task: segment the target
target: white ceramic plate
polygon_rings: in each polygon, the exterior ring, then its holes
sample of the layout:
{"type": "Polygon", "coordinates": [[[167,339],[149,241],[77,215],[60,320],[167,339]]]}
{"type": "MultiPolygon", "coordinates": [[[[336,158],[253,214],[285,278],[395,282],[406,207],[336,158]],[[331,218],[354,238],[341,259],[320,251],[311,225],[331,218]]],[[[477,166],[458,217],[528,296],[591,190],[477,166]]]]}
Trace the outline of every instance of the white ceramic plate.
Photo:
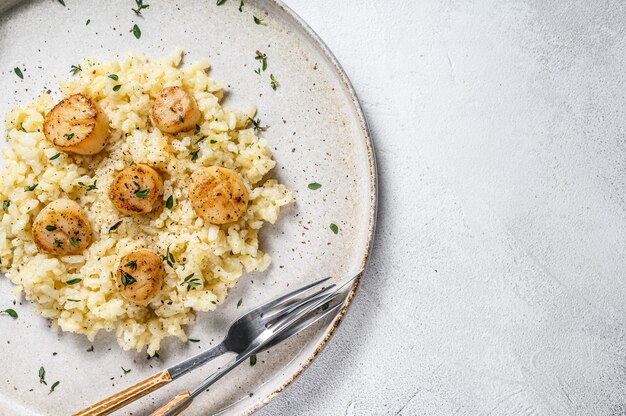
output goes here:
{"type": "MultiPolygon", "coordinates": [[[[351,86],[335,59],[312,31],[297,16],[278,1],[246,1],[240,13],[238,0],[229,0],[217,7],[215,0],[145,1],[151,6],[138,18],[131,9],[133,0],[65,0],[66,8],[56,0],[29,1],[0,0],[0,113],[3,117],[13,106],[34,99],[41,90],[49,90],[58,97],[57,80],[69,77],[69,67],[88,55],[103,59],[124,58],[128,51],[144,51],[150,58],[161,59],[180,46],[186,52],[185,63],[205,57],[212,63],[211,77],[229,82],[226,105],[243,108],[252,103],[258,106],[260,120],[271,127],[264,133],[277,160],[276,176],[294,192],[297,203],[284,211],[276,226],[267,225],[262,232],[261,247],[273,257],[273,264],[266,272],[243,276],[226,303],[214,313],[200,314],[190,333],[199,343],[182,344],[176,340],[164,343],[160,359],[146,360],[146,353],[122,352],[111,334],[101,333],[94,344],[94,352],[85,351],[92,345],[84,336],[51,332],[47,321],[35,313],[27,301],[12,296],[10,282],[0,278],[0,309],[12,307],[19,312],[18,320],[0,316],[0,368],[4,369],[0,386],[0,415],[66,415],[98,400],[220,341],[229,323],[244,311],[290,289],[325,276],[343,276],[365,264],[374,230],[376,203],[376,179],[374,157],[364,118],[351,86]],[[268,71],[261,76],[254,74],[256,49],[268,54],[268,71]],[[38,369],[44,365],[48,382],[61,381],[53,393],[38,381],[38,369]],[[274,74],[281,85],[275,92],[270,88],[269,73],[274,74]],[[135,22],[143,30],[139,40],[129,32],[135,22]],[[315,192],[306,187],[313,181],[324,185],[315,192]],[[14,66],[23,69],[23,81],[14,74],[14,66]],[[336,236],[328,227],[335,222],[341,230],[336,236]],[[266,25],[255,25],[253,15],[263,19],[266,25]],[[243,307],[237,310],[236,303],[243,297],[243,307]],[[121,367],[133,370],[124,375],[121,367]]],[[[263,405],[284,388],[308,365],[332,332],[341,317],[334,318],[267,352],[260,354],[256,366],[243,365],[196,400],[186,414],[248,414],[263,405]]],[[[225,357],[117,413],[143,415],[186,387],[191,388],[225,361],[225,357]]]]}

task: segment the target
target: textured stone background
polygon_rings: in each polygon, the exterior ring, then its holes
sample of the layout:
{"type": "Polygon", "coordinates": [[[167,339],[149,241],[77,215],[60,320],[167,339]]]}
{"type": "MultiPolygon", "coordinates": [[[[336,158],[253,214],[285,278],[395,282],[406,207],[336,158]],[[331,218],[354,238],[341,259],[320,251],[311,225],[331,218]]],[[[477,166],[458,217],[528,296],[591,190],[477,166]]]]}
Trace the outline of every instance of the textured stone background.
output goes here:
{"type": "Polygon", "coordinates": [[[626,249],[625,30],[626,3],[619,1],[463,1],[287,0],[288,4],[318,32],[338,57],[354,84],[369,119],[377,151],[380,173],[380,208],[378,232],[369,269],[351,310],[334,337],[310,368],[259,415],[626,415],[626,249]]]}

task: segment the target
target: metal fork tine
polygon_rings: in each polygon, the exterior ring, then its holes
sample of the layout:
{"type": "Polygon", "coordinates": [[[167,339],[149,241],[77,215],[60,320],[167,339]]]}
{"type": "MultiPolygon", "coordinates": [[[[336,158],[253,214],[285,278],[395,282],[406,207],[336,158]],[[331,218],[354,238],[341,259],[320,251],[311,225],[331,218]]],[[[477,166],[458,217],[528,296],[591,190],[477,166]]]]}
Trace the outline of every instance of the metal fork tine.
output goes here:
{"type": "MultiPolygon", "coordinates": [[[[284,307],[280,309],[265,313],[264,316],[268,321],[274,319],[287,315],[291,313],[302,306],[314,301],[325,294],[332,292],[338,292],[360,275],[363,270],[360,271],[342,281],[322,289],[316,293],[284,307]]],[[[269,322],[267,325],[271,325],[269,322]]]]}
{"type": "Polygon", "coordinates": [[[275,334],[280,332],[292,325],[311,312],[329,302],[333,301],[339,294],[339,288],[331,289],[333,288],[327,288],[321,292],[302,302],[299,302],[298,306],[291,310],[291,312],[282,316],[279,321],[274,323],[274,324],[268,328],[274,333],[271,338],[274,338],[275,334]]]}
{"type": "Polygon", "coordinates": [[[327,316],[332,314],[336,312],[342,305],[343,307],[343,302],[340,302],[319,313],[314,315],[310,317],[306,320],[288,329],[282,334],[278,337],[273,340],[265,349],[273,348],[275,346],[281,343],[287,339],[305,330],[317,322],[321,320],[327,316]]]}
{"type": "Polygon", "coordinates": [[[289,293],[270,302],[263,305],[251,311],[250,313],[260,315],[266,313],[272,309],[293,299],[305,292],[328,281],[332,277],[327,277],[300,288],[289,293]]]}

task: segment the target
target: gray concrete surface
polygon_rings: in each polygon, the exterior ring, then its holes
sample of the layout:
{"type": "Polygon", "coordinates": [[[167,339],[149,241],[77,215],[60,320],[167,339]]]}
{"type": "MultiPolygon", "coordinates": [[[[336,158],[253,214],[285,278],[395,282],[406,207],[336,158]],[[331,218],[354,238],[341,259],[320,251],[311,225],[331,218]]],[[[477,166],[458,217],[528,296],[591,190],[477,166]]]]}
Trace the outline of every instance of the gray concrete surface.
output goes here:
{"type": "Polygon", "coordinates": [[[346,319],[318,359],[293,385],[257,414],[274,415],[626,415],[626,261],[625,28],[626,3],[619,1],[424,1],[290,0],[286,1],[320,34],[337,56],[355,85],[369,119],[376,146],[380,171],[380,208],[378,233],[368,273],[346,319]]]}

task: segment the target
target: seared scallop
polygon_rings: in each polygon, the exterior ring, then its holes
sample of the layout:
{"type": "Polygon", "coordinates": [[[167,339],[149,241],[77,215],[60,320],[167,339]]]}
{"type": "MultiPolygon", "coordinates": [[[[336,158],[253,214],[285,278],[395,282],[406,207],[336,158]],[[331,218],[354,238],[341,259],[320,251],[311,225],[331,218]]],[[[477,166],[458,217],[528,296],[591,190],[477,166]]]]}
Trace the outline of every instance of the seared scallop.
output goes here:
{"type": "Polygon", "coordinates": [[[74,255],[82,253],[91,243],[93,238],[92,228],[89,222],[87,214],[81,206],[72,200],[66,199],[59,199],[52,202],[42,209],[35,219],[32,229],[33,239],[38,249],[43,252],[55,255],[74,255]]]}
{"type": "Polygon", "coordinates": [[[161,131],[166,133],[175,134],[193,129],[200,121],[202,115],[197,106],[195,99],[186,91],[182,87],[174,86],[164,88],[154,102],[151,112],[152,120],[155,126],[161,131]]]}
{"type": "Polygon", "coordinates": [[[198,216],[213,224],[224,224],[236,221],[246,212],[248,201],[248,192],[243,182],[235,171],[221,167],[205,167],[194,172],[191,176],[188,192],[194,209],[198,216]]]}
{"type": "Polygon", "coordinates": [[[109,191],[109,197],[116,208],[123,213],[128,215],[146,213],[152,211],[155,203],[159,198],[163,190],[163,182],[158,172],[147,165],[137,164],[126,168],[117,175],[112,184],[109,191]]]}
{"type": "Polygon", "coordinates": [[[68,152],[84,155],[92,155],[98,153],[105,147],[109,132],[109,119],[97,103],[89,97],[82,94],[75,94],[61,101],[45,116],[43,129],[45,137],[59,149],[68,152]]]}
{"type": "Polygon", "coordinates": [[[163,281],[164,273],[164,267],[161,257],[149,250],[145,249],[140,249],[122,257],[116,275],[116,283],[121,296],[128,301],[140,305],[146,305],[156,296],[160,289],[163,281]]]}

